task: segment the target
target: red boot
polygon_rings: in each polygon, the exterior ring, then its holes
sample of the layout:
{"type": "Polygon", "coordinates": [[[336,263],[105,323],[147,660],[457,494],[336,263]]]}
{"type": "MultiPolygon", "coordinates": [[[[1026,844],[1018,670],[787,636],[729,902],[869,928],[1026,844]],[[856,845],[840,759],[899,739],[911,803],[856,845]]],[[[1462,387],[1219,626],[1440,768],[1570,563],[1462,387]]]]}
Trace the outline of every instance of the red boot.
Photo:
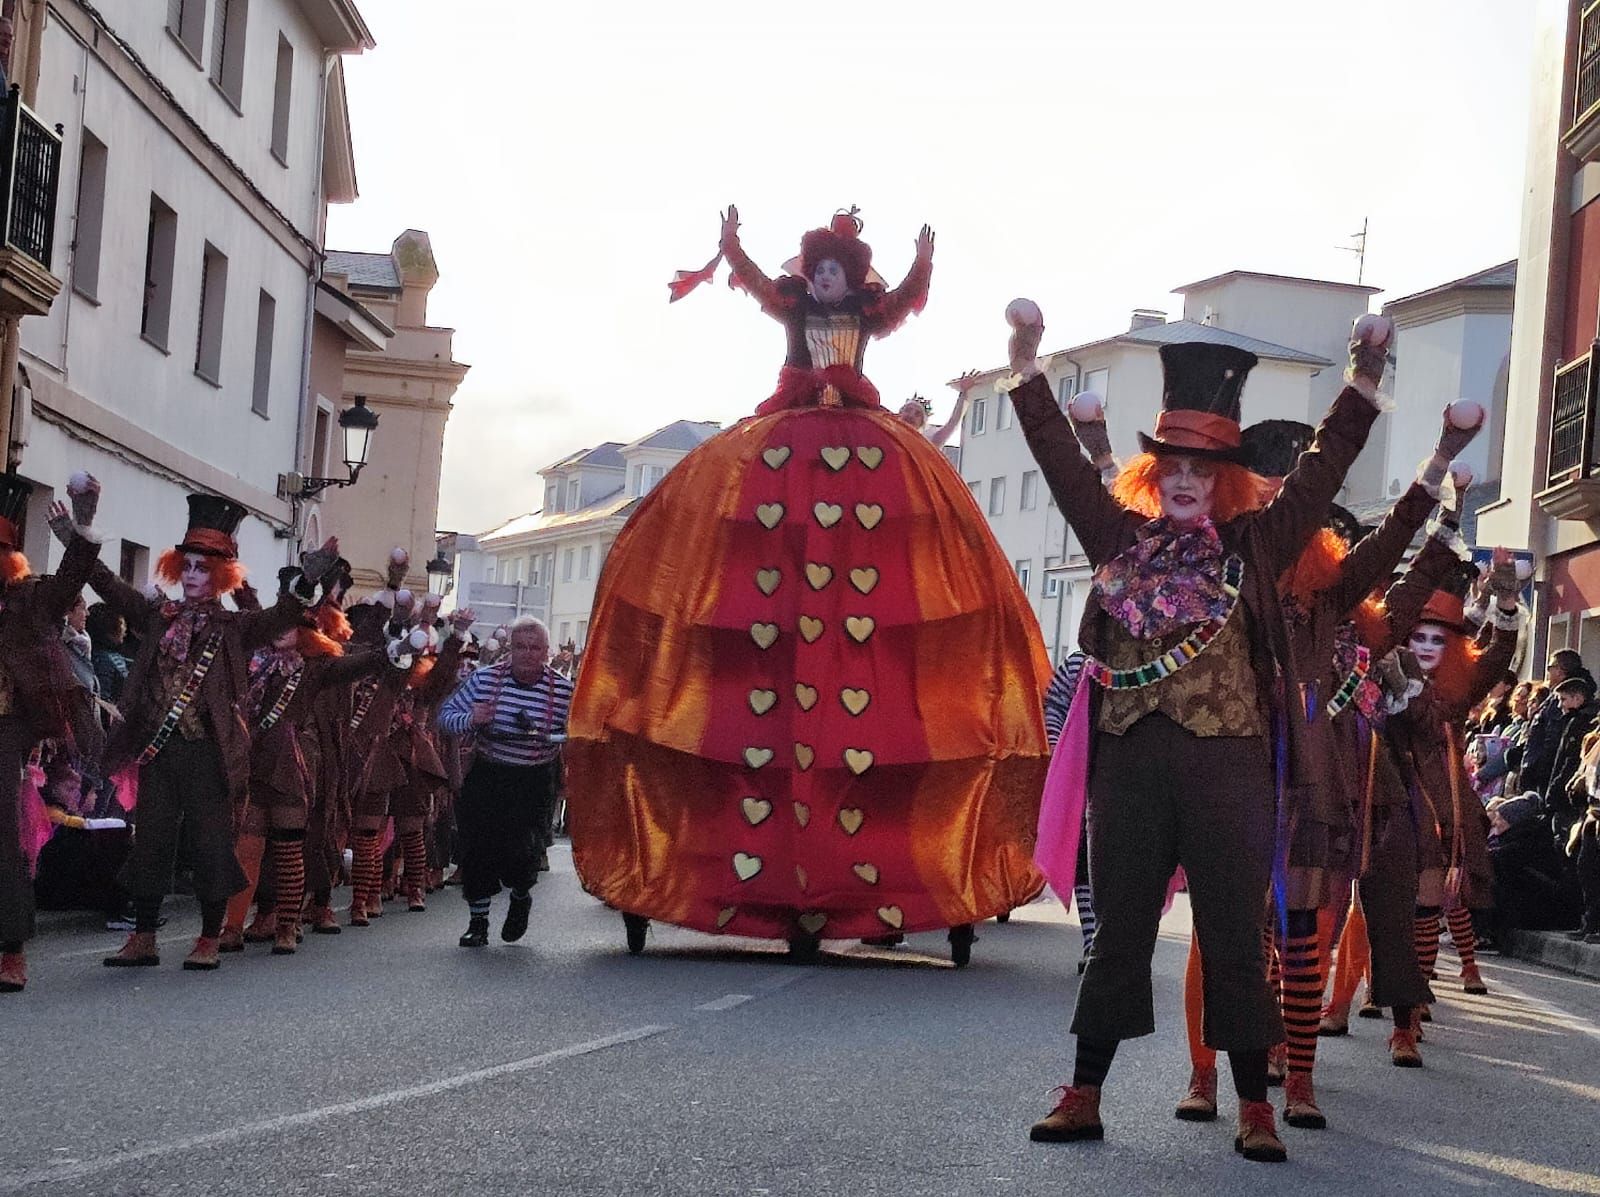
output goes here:
{"type": "Polygon", "coordinates": [[[155,932],[131,932],[121,949],[111,956],[103,958],[103,964],[108,967],[153,967],[159,965],[160,959],[157,949],[155,932]]]}
{"type": "Polygon", "coordinates": [[[0,953],[0,993],[21,992],[25,987],[27,979],[25,954],[21,951],[0,953]]]}
{"type": "Polygon", "coordinates": [[[190,954],[182,963],[182,969],[190,971],[214,971],[220,967],[219,938],[203,936],[198,937],[190,954]]]}

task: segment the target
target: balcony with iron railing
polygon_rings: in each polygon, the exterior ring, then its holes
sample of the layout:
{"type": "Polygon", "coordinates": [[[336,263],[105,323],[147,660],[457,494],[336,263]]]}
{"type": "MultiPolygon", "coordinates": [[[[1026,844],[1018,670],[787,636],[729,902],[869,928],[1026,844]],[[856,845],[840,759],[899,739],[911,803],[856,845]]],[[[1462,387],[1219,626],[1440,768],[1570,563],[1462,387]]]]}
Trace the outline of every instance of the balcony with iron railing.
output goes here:
{"type": "Polygon", "coordinates": [[[16,85],[0,98],[0,313],[14,316],[46,314],[62,284],[51,272],[62,147],[61,127],[49,128],[22,101],[16,85]]]}
{"type": "Polygon", "coordinates": [[[1597,355],[1593,349],[1581,358],[1557,368],[1553,386],[1544,488],[1536,497],[1542,509],[1557,519],[1592,519],[1600,517],[1600,454],[1597,450],[1597,435],[1600,431],[1596,403],[1600,371],[1593,368],[1597,355]]]}
{"type": "Polygon", "coordinates": [[[1600,160],[1600,0],[1594,0],[1584,6],[1579,21],[1572,119],[1563,139],[1568,149],[1584,161],[1600,160]]]}

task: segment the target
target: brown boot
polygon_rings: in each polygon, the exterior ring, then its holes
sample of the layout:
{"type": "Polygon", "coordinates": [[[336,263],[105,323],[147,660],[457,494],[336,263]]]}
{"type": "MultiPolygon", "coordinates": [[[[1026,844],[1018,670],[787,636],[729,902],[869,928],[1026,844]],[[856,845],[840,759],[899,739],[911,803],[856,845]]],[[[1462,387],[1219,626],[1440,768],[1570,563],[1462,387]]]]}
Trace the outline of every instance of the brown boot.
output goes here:
{"type": "Polygon", "coordinates": [[[304,921],[310,925],[313,934],[330,935],[340,934],[341,930],[331,906],[317,906],[310,908],[304,921]]]}
{"type": "Polygon", "coordinates": [[[1460,975],[1463,992],[1472,995],[1486,995],[1489,991],[1487,985],[1483,980],[1476,964],[1472,964],[1462,968],[1460,975]]]}
{"type": "Polygon", "coordinates": [[[271,951],[272,955],[289,955],[295,953],[300,939],[297,919],[280,920],[271,951]]]}
{"type": "Polygon", "coordinates": [[[1281,1043],[1269,1050],[1268,1058],[1267,1081],[1269,1087],[1281,1086],[1284,1082],[1287,1072],[1287,1043],[1281,1043]]]}
{"type": "Polygon", "coordinates": [[[1410,1028],[1396,1028],[1390,1036],[1389,1043],[1392,1064],[1397,1067],[1408,1068],[1423,1068],[1423,1061],[1418,1046],[1418,1035],[1410,1028]]]}
{"type": "Polygon", "coordinates": [[[426,906],[424,892],[420,886],[409,890],[406,895],[409,912],[426,912],[426,906]]]}
{"type": "Polygon", "coordinates": [[[242,928],[225,925],[218,940],[218,951],[224,953],[237,953],[244,951],[244,934],[242,928]]]}
{"type": "Polygon", "coordinates": [[[219,939],[202,935],[197,938],[190,954],[182,963],[182,969],[190,971],[212,971],[220,968],[219,939]]]}
{"type": "Polygon", "coordinates": [[[275,909],[271,907],[258,907],[255,916],[251,922],[243,931],[243,941],[251,943],[271,942],[276,938],[277,918],[275,909]]]}
{"type": "Polygon", "coordinates": [[[1243,1155],[1245,1159],[1258,1162],[1284,1162],[1287,1158],[1286,1148],[1276,1132],[1275,1114],[1270,1102],[1240,1101],[1238,1130],[1235,1141],[1235,1150],[1243,1155]]]}
{"type": "Polygon", "coordinates": [[[25,988],[27,979],[25,955],[22,951],[0,953],[0,993],[20,992],[25,988]]]}
{"type": "Polygon", "coordinates": [[[1315,1099],[1311,1072],[1290,1071],[1284,1084],[1284,1119],[1287,1125],[1302,1129],[1326,1129],[1327,1123],[1315,1099]]]}
{"type": "Polygon", "coordinates": [[[1029,1138],[1036,1142],[1066,1142],[1104,1139],[1104,1130],[1099,1111],[1100,1086],[1061,1086],[1053,1092],[1061,1095],[1055,1108],[1032,1126],[1029,1138]]]}
{"type": "Polygon", "coordinates": [[[108,967],[152,967],[159,964],[160,958],[157,949],[155,932],[132,932],[121,949],[114,955],[103,958],[103,964],[108,967]]]}
{"type": "Polygon", "coordinates": [[[1322,1037],[1337,1037],[1349,1035],[1349,1011],[1348,1004],[1337,1006],[1330,1004],[1323,1008],[1317,1034],[1322,1037]]]}
{"type": "Polygon", "coordinates": [[[1366,992],[1361,1006],[1357,1012],[1357,1017],[1365,1019],[1381,1019],[1384,1015],[1383,1009],[1374,1003],[1371,996],[1370,986],[1366,992]]]}
{"type": "Polygon", "coordinates": [[[1191,1080],[1187,1092],[1177,1105],[1174,1116],[1180,1120],[1195,1122],[1210,1122],[1218,1118],[1217,1097],[1217,1071],[1215,1066],[1207,1067],[1195,1066],[1192,1070],[1191,1080]]]}

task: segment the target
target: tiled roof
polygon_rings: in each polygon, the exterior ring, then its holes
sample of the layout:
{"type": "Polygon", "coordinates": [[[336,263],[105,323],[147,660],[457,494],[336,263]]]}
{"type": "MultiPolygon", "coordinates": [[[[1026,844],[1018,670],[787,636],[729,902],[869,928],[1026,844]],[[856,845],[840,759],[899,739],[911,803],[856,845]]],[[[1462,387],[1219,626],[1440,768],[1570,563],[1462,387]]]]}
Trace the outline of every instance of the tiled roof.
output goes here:
{"type": "Polygon", "coordinates": [[[1494,290],[1515,289],[1518,261],[1512,260],[1465,277],[1389,301],[1384,306],[1385,312],[1397,306],[1459,290],[1494,290]]]}
{"type": "Polygon", "coordinates": [[[398,291],[402,289],[402,282],[392,254],[345,251],[328,251],[325,273],[344,275],[352,286],[398,291]]]}
{"type": "Polygon", "coordinates": [[[659,449],[671,451],[690,451],[721,431],[719,423],[678,420],[626,446],[625,449],[659,449]]]}
{"type": "Polygon", "coordinates": [[[557,531],[568,532],[580,529],[586,524],[599,522],[627,512],[639,501],[620,488],[606,497],[576,511],[546,514],[539,512],[517,517],[498,527],[480,534],[476,538],[480,551],[496,552],[497,543],[532,534],[557,531]]]}
{"type": "Polygon", "coordinates": [[[600,445],[578,451],[559,461],[540,470],[541,474],[584,466],[595,468],[625,469],[625,463],[620,451],[624,446],[618,442],[605,442],[600,445]]]}
{"type": "Polygon", "coordinates": [[[1218,327],[1185,320],[1178,320],[1160,324],[1153,324],[1129,332],[1116,339],[1126,342],[1160,345],[1197,342],[1232,346],[1252,352],[1258,357],[1325,367],[1334,364],[1327,359],[1299,350],[1263,341],[1218,327]]]}
{"type": "Polygon", "coordinates": [[[1243,270],[1232,270],[1172,289],[1174,293],[1180,294],[1235,278],[1247,278],[1320,287],[1362,291],[1372,295],[1378,293],[1381,288],[1371,286],[1272,273],[1243,270]]]}

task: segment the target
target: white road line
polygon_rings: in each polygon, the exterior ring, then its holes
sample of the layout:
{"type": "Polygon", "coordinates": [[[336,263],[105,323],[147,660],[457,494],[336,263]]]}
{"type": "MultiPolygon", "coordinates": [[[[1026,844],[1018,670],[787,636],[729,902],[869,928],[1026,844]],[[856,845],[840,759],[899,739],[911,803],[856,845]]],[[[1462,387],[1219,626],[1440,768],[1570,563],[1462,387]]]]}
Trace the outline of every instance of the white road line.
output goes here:
{"type": "Polygon", "coordinates": [[[268,1135],[335,1118],[379,1109],[420,1098],[425,1098],[506,1076],[542,1068],[555,1063],[655,1037],[675,1028],[664,1025],[646,1025],[575,1045],[401,1089],[390,1090],[349,1101],[235,1126],[204,1134],[112,1154],[67,1165],[44,1167],[20,1173],[0,1174],[0,1193],[11,1193],[39,1185],[71,1181],[161,1156],[226,1145],[246,1138],[268,1135]]]}
{"type": "Polygon", "coordinates": [[[1510,997],[1529,1008],[1542,1014],[1564,1029],[1575,1032],[1600,1041],[1600,1025],[1565,1010],[1551,1002],[1535,997],[1496,978],[1497,992],[1510,997]]]}
{"type": "Polygon", "coordinates": [[[695,1006],[694,1010],[698,1012],[719,1012],[729,1010],[752,1000],[754,995],[747,994],[731,993],[717,999],[695,1006]]]}

